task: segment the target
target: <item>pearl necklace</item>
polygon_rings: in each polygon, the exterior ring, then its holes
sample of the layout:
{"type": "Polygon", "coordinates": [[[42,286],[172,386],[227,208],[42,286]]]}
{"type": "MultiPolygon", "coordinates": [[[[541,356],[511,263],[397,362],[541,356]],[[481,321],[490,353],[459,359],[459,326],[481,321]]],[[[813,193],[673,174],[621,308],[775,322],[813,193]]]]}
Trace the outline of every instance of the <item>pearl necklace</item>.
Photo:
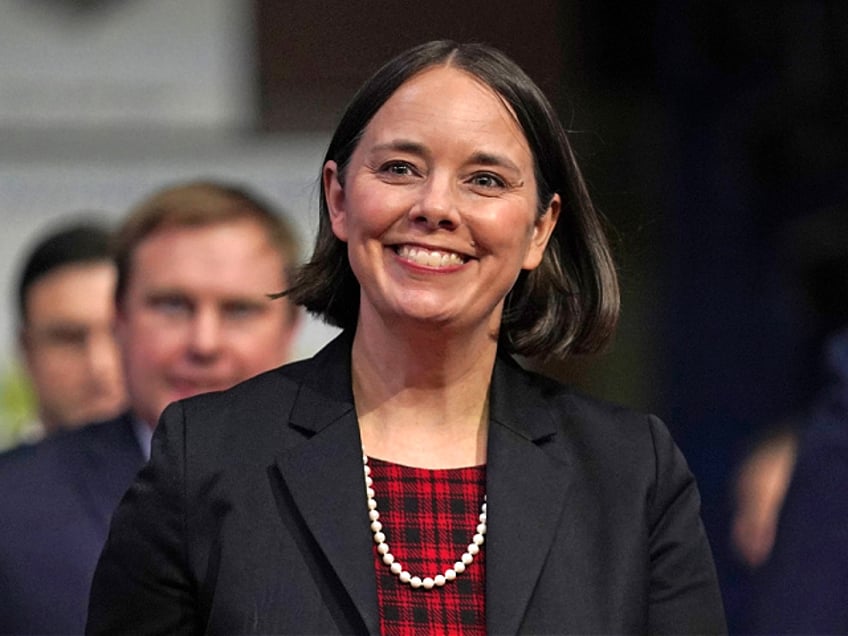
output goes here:
{"type": "Polygon", "coordinates": [[[451,568],[446,569],[444,573],[429,577],[413,576],[397,561],[390,551],[377,508],[377,504],[367,455],[363,447],[363,465],[367,497],[367,502],[370,525],[374,540],[383,563],[389,566],[392,573],[397,576],[402,583],[408,584],[413,588],[421,588],[428,589],[444,586],[446,582],[454,580],[458,574],[462,574],[472,562],[484,543],[487,530],[487,504],[484,496],[476,532],[466,550],[451,568]]]}

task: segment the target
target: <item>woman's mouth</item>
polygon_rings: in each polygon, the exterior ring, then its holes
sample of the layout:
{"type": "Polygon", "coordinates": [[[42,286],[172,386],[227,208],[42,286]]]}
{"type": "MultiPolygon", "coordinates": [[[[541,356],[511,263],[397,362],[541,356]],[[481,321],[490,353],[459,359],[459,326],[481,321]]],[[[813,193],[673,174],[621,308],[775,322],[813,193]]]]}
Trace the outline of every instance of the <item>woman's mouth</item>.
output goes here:
{"type": "Polygon", "coordinates": [[[466,262],[469,258],[455,252],[429,249],[418,246],[404,245],[395,246],[396,253],[402,258],[418,265],[435,268],[460,266],[466,262]]]}

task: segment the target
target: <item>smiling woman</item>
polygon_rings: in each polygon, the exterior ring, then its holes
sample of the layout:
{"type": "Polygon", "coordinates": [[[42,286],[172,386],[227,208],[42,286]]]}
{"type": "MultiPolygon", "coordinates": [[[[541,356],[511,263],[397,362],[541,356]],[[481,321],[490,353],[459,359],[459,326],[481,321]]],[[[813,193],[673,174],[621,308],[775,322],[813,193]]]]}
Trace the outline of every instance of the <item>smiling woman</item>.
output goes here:
{"type": "Polygon", "coordinates": [[[504,299],[521,271],[537,268],[559,214],[560,198],[555,192],[539,214],[532,154],[515,119],[492,90],[464,70],[438,66],[420,73],[399,88],[369,122],[341,177],[337,163],[329,159],[324,170],[324,185],[334,235],[346,244],[349,263],[362,290],[357,327],[362,337],[385,338],[390,331],[407,341],[420,325],[428,334],[437,323],[442,341],[470,336],[476,349],[475,335],[487,341],[498,332],[504,299]]]}
{"type": "Polygon", "coordinates": [[[546,98],[514,62],[488,46],[437,41],[411,49],[382,67],[356,94],[336,130],[323,164],[319,231],[313,255],[285,293],[345,332],[313,358],[260,376],[226,392],[183,401],[167,409],[157,430],[152,459],[117,512],[93,585],[88,631],[99,634],[130,630],[194,633],[714,633],[726,630],[710,551],[700,519],[698,490],[684,460],[660,420],[588,398],[518,366],[509,353],[557,355],[600,349],[612,334],[618,314],[618,283],[601,222],[593,208],[568,141],[546,98]]]}
{"type": "MultiPolygon", "coordinates": [[[[334,163],[340,185],[344,184],[348,167],[363,136],[373,132],[384,106],[397,105],[405,97],[394,94],[406,83],[441,67],[465,74],[468,90],[501,106],[491,113],[503,129],[512,126],[510,143],[529,151],[539,217],[546,211],[554,196],[559,195],[558,207],[567,211],[557,223],[540,265],[533,270],[523,270],[504,300],[505,313],[498,335],[502,349],[526,355],[562,355],[598,351],[612,335],[618,318],[619,298],[616,273],[601,220],[593,206],[567,136],[545,96],[525,73],[504,55],[483,46],[467,45],[456,47],[452,42],[436,42],[413,49],[391,61],[359,90],[340,121],[324,159],[334,163]]],[[[302,270],[291,291],[292,298],[339,327],[352,328],[359,318],[360,285],[347,261],[347,245],[335,236],[330,226],[325,166],[320,203],[319,234],[312,260],[302,270]]],[[[527,183],[516,181],[518,166],[504,164],[506,147],[491,154],[482,146],[472,151],[479,165],[488,169],[470,181],[478,186],[499,186],[512,190],[518,186],[526,195],[527,183]],[[507,169],[507,180],[500,183],[494,168],[507,169]]],[[[451,111],[443,110],[448,101],[442,98],[440,116],[433,118],[420,111],[420,125],[429,124],[434,131],[455,117],[474,118],[471,103],[451,102],[451,111]]],[[[401,136],[382,149],[425,153],[420,141],[401,136]]],[[[406,85],[404,93],[423,102],[440,98],[445,87],[439,86],[434,93],[420,93],[433,88],[433,82],[416,92],[406,85]]],[[[401,164],[383,166],[400,178],[414,176],[414,167],[401,164]]]]}

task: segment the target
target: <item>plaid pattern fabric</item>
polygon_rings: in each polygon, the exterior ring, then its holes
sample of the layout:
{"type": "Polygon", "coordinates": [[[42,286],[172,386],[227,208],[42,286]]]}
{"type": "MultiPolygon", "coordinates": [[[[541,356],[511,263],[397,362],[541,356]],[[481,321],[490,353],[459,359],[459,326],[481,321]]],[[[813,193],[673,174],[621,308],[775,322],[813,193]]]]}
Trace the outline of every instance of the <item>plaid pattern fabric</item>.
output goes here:
{"type": "MultiPolygon", "coordinates": [[[[404,466],[369,458],[377,504],[387,543],[392,554],[413,576],[432,577],[451,567],[466,550],[475,532],[485,491],[485,466],[439,470],[429,470],[404,466]]],[[[414,589],[400,581],[381,560],[375,545],[374,554],[382,635],[433,634],[485,634],[485,545],[463,574],[441,587],[414,589]]]]}

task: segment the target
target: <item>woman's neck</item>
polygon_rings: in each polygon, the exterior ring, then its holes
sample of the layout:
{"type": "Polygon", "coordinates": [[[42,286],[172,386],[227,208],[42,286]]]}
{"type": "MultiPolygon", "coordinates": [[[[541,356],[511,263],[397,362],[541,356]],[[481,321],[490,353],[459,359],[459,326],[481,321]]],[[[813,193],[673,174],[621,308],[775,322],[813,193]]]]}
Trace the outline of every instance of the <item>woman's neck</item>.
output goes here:
{"type": "Polygon", "coordinates": [[[394,329],[360,324],[354,338],[352,354],[353,388],[363,445],[370,455],[393,462],[429,468],[451,468],[485,463],[485,450],[488,427],[488,390],[498,344],[492,335],[457,334],[451,335],[431,327],[412,332],[408,327],[400,334],[394,329]]]}

